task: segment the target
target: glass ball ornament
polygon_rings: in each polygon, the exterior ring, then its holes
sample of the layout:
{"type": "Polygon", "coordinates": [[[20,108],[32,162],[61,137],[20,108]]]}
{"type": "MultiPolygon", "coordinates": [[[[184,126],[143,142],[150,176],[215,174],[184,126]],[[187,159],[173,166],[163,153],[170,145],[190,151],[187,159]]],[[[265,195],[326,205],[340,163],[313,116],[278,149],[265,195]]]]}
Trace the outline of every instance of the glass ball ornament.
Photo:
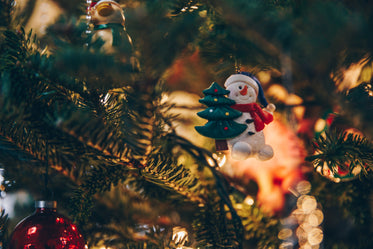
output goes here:
{"type": "Polygon", "coordinates": [[[85,242],[83,237],[76,226],[67,218],[57,212],[57,202],[53,201],[35,201],[35,212],[18,223],[13,232],[11,238],[9,249],[85,249],[85,242]]]}
{"type": "Polygon", "coordinates": [[[355,179],[360,175],[362,170],[362,166],[360,165],[356,165],[351,171],[350,168],[354,164],[349,161],[349,160],[345,162],[344,161],[344,165],[338,165],[331,167],[325,162],[323,167],[319,166],[316,167],[316,171],[328,179],[337,183],[341,182],[350,181],[355,179]]]}

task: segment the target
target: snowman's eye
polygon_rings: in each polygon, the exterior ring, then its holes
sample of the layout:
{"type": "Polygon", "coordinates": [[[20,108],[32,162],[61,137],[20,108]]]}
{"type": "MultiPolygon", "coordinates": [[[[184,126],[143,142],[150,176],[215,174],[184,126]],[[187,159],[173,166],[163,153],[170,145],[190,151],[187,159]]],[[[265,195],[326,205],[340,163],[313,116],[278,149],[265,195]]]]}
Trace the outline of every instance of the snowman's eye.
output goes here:
{"type": "Polygon", "coordinates": [[[242,88],[242,86],[237,87],[241,90],[242,88]]]}

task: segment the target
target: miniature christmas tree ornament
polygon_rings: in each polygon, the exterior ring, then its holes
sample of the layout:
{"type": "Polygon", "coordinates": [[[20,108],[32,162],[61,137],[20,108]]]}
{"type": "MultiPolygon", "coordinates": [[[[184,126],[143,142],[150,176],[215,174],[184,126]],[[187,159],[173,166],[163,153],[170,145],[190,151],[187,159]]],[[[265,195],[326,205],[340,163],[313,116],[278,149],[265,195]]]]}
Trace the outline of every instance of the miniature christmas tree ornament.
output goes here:
{"type": "Polygon", "coordinates": [[[238,111],[231,108],[231,105],[235,104],[235,102],[225,96],[230,93],[215,82],[208,88],[204,90],[205,98],[200,99],[200,103],[203,103],[209,107],[203,111],[197,113],[197,115],[209,121],[203,126],[196,126],[195,128],[201,135],[212,138],[216,139],[216,150],[219,151],[228,150],[226,139],[238,136],[240,134],[248,127],[244,124],[237,124],[234,120],[242,115],[242,113],[238,111]]]}

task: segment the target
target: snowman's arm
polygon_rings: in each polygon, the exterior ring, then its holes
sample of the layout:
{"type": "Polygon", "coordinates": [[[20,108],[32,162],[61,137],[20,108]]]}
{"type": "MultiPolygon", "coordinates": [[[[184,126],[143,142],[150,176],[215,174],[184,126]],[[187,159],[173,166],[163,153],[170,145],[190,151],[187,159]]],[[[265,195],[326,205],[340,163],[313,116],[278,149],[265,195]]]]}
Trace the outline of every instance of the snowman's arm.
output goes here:
{"type": "Polygon", "coordinates": [[[274,104],[270,103],[269,103],[266,108],[262,109],[264,110],[272,114],[273,114],[274,110],[275,112],[276,106],[274,104]]]}

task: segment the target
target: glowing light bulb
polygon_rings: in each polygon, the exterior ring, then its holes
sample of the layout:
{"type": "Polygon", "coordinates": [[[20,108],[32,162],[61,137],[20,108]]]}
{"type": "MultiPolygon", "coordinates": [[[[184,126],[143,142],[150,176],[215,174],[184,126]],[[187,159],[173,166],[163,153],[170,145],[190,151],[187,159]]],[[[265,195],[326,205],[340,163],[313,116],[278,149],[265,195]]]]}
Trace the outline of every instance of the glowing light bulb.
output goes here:
{"type": "Polygon", "coordinates": [[[317,245],[321,243],[323,239],[323,231],[319,228],[313,228],[308,234],[308,241],[310,245],[317,245]]]}
{"type": "Polygon", "coordinates": [[[301,181],[297,184],[296,189],[301,195],[304,195],[309,193],[311,189],[311,183],[309,181],[303,180],[301,181]]]}
{"type": "Polygon", "coordinates": [[[35,225],[34,227],[30,227],[27,232],[27,235],[31,235],[36,233],[37,232],[37,228],[35,225]]]}
{"type": "Polygon", "coordinates": [[[254,200],[251,196],[247,196],[244,201],[245,204],[246,202],[246,204],[251,206],[252,205],[254,204],[254,200]]]}
{"type": "Polygon", "coordinates": [[[283,228],[285,229],[281,229],[278,235],[278,238],[282,240],[285,240],[293,235],[293,234],[292,230],[288,228],[283,228]]]}

